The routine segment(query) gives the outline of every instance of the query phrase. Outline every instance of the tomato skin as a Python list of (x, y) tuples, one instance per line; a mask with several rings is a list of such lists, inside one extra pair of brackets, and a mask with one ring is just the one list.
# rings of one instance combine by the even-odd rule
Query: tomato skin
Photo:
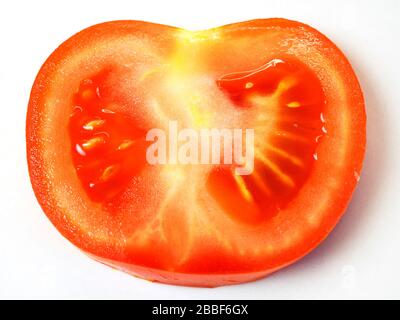
[[(140, 248), (136, 246), (126, 247), (124, 230), (119, 235), (112, 219), (105, 216), (97, 217), (95, 210), (84, 220), (80, 213), (89, 208), (90, 202), (70, 176), (74, 175), (70, 162), (61, 159), (66, 157), (62, 152), (69, 141), (60, 134), (50, 138), (49, 133), (54, 131), (46, 121), (48, 117), (53, 117), (62, 130), (66, 125), (57, 120), (67, 116), (61, 111), (49, 111), (50, 102), (67, 93), (73, 86), (62, 89), (54, 87), (60, 68), (64, 67), (68, 58), (101, 41), (133, 36), (144, 41), (153, 41), (152, 46), (157, 47), (161, 59), (167, 58), (174, 45), (174, 40), (180, 29), (136, 21), (117, 21), (93, 26), (77, 34), (60, 46), (45, 62), (34, 83), (28, 108), (26, 130), (28, 167), (34, 192), (43, 210), (59, 231), (76, 246), (95, 259), (109, 265), (146, 279), (170, 284), (212, 287), (256, 280), (296, 261), (316, 247), (332, 230), (346, 209), (359, 177), (365, 152), (366, 136), (366, 117), (361, 89), (349, 62), (339, 49), (325, 36), (308, 26), (298, 22), (281, 19), (264, 19), (233, 24), (216, 28), (234, 43), (238, 39), (252, 37), (257, 38), (268, 32), (276, 33), (284, 38), (286, 33), (317, 47), (317, 52), (323, 53), (330, 65), (317, 65), (320, 61), (314, 57), (302, 56), (305, 62), (313, 66), (321, 78), (334, 74), (336, 78), (327, 80), (337, 83), (344, 92), (334, 92), (325, 85), (329, 101), (333, 102), (339, 94), (345, 105), (340, 112), (328, 108), (326, 115), (329, 133), (333, 135), (319, 146), (319, 154), (332, 154), (333, 160), (320, 157), (317, 167), (304, 186), (300, 197), (290, 203), (285, 217), (275, 216), (273, 224), (282, 226), (282, 230), (296, 230), (300, 232), (292, 242), (273, 253), (259, 256), (243, 256), (237, 252), (226, 252), (222, 247), (212, 246), (207, 242), (196, 244), (195, 255), (179, 267), (168, 264), (176, 258), (168, 253), (168, 245), (156, 243)], [(310, 231), (300, 226), (304, 223), (306, 210), (316, 213), (315, 221), (310, 222)], [(205, 62), (205, 68), (217, 66), (218, 47), (215, 55)], [(281, 50), (304, 54), (303, 48), (289, 45)], [(319, 202), (323, 194), (318, 191), (327, 187), (325, 204), (318, 208), (314, 204)], [(94, 236), (90, 224), (95, 223), (100, 232)], [(216, 224), (225, 224), (223, 218), (218, 218)], [(253, 59), (259, 59), (256, 47)], [(64, 193), (68, 199), (64, 201), (59, 196)], [(157, 256), (157, 249), (163, 251), (162, 256)], [(104, 224), (96, 219), (108, 220)], [(114, 235), (109, 237), (110, 229)], [(227, 57), (227, 64), (232, 62)]]

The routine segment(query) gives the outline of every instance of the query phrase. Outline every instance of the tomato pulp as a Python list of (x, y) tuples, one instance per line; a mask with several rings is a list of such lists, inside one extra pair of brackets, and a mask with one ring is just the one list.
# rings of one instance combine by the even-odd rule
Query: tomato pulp
[[(318, 31), (298, 22), (281, 19), (266, 19), (238, 23), (208, 30), (192, 32), (167, 26), (135, 21), (117, 21), (100, 24), (86, 29), (70, 38), (53, 53), (42, 67), (33, 86), (27, 117), (27, 150), (29, 170), (34, 191), (45, 213), (62, 234), (79, 248), (97, 260), (149, 280), (182, 285), (215, 286), (255, 280), (298, 260), (314, 248), (328, 235), (344, 212), (359, 178), (365, 149), (365, 112), (361, 90), (350, 64), (337, 47)], [(166, 131), (172, 120), (181, 128), (201, 130), (224, 129), (252, 129), (254, 133), (252, 170), (243, 176), (236, 173), (238, 162), (199, 162), (194, 158), (184, 164), (176, 161), (154, 165), (146, 157), (150, 144), (146, 136), (154, 127)], [(175, 154), (169, 148), (167, 156)]]

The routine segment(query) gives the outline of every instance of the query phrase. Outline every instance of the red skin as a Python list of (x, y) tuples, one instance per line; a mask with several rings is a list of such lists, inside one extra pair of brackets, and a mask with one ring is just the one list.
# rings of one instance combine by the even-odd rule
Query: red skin
[[(43, 210), (62, 235), (94, 259), (148, 280), (172, 284), (211, 287), (255, 280), (290, 264), (299, 259), (315, 248), (329, 234), (345, 211), (360, 175), (366, 142), (366, 117), (361, 89), (349, 62), (340, 50), (326, 37), (314, 29), (301, 23), (282, 19), (264, 19), (233, 24), (194, 34), (172, 27), (136, 21), (117, 21), (97, 25), (84, 30), (63, 43), (45, 62), (34, 83), (28, 108), (26, 132), (28, 165), (33, 189)], [(240, 190), (224, 178), (210, 179), (206, 189), (195, 193), (202, 205), (212, 206), (210, 212), (199, 206), (188, 206), (190, 193), (181, 193), (202, 181), (183, 174), (183, 188), (168, 200), (161, 219), (155, 222), (154, 229), (145, 229), (158, 213), (155, 209), (167, 196), (161, 185), (165, 182), (158, 168), (134, 170), (142, 165), (137, 163), (125, 165), (127, 171), (116, 180), (117, 193), (107, 187), (95, 194), (90, 191), (87, 184), (95, 172), (77, 173), (77, 165), (89, 165), (74, 154), (71, 145), (83, 138), (72, 115), (76, 95), (83, 80), (94, 77), (111, 66), (112, 75), (100, 83), (109, 99), (118, 102), (116, 113), (130, 115), (132, 123), (138, 123), (132, 111), (147, 106), (141, 85), (135, 77), (140, 74), (146, 78), (145, 87), (162, 103), (165, 90), (160, 87), (164, 72), (144, 73), (163, 62), (174, 66), (179, 79), (191, 75), (204, 75), (215, 80), (215, 88), (220, 88), (215, 99), (229, 99), (245, 109), (247, 101), (228, 96), (240, 88), (218, 82), (232, 72), (255, 69), (276, 58), (288, 60), (300, 68), (305, 88), (299, 91), (297, 99), (312, 99), (305, 92), (320, 92), (313, 111), (323, 113), (324, 136), (299, 158), (309, 160), (309, 152), (314, 151), (319, 160), (307, 163), (300, 173), (291, 173), (298, 184), (290, 194), (280, 191), (271, 197), (271, 202), (282, 207), (279, 212), (258, 201), (248, 207), (241, 197)], [(119, 123), (106, 129), (122, 136)], [(138, 104), (133, 106), (130, 100), (133, 92), (137, 92)], [(225, 186), (228, 195), (218, 194), (219, 187)], [(216, 202), (203, 197), (207, 189)], [(205, 97), (212, 93), (200, 88), (201, 94)], [(269, 133), (282, 128), (275, 123)], [(284, 149), (290, 153), (296, 152), (295, 146)], [(154, 126), (150, 119), (142, 128)], [(124, 161), (119, 157), (111, 156), (113, 161)], [(291, 69), (283, 72), (284, 76), (291, 75)], [(226, 199), (232, 199), (234, 205), (230, 207)], [(140, 183), (130, 184), (134, 177)], [(295, 115), (300, 122), (306, 118)], [(259, 81), (272, 78), (270, 74)], [(106, 157), (99, 150), (98, 157)], [(315, 139), (311, 133), (306, 139)], [(215, 111), (220, 112), (215, 101)]]

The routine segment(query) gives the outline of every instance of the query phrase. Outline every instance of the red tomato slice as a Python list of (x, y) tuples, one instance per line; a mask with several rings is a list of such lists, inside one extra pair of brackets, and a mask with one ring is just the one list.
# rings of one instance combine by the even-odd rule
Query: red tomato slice
[[(359, 178), (365, 149), (366, 120), (362, 92), (349, 62), (336, 46), (318, 31), (298, 22), (281, 19), (267, 19), (238, 23), (204, 31), (192, 32), (167, 26), (135, 21), (116, 21), (93, 26), (75, 35), (60, 46), (43, 65), (33, 86), (27, 114), (27, 152), (30, 175), (34, 191), (45, 213), (60, 232), (75, 245), (97, 260), (149, 280), (181, 285), (216, 286), (255, 280), (298, 260), (313, 249), (328, 235), (344, 212)], [(180, 128), (254, 128), (254, 169), (250, 175), (236, 175), (234, 164), (183, 164), (153, 165), (146, 161), (146, 151), (150, 147), (145, 135), (153, 128), (168, 129), (169, 121), (177, 121)]]

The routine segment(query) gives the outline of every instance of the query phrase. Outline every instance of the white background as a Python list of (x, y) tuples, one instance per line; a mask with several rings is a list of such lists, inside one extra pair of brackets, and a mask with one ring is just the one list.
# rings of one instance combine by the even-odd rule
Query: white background
[[(0, 248), (0, 298), (58, 298), (199, 299), (356, 298), (400, 298), (400, 85), (399, 51), (400, 27), (400, 1), (381, 0), (373, 1), (249, 1), (154, 1), (150, 0), (132, 1), (103, 0), (89, 1), (0, 1)], [(347, 213), (328, 239), (317, 249), (301, 261), (265, 279), (252, 283), (212, 289), (187, 288), (150, 283), (111, 269), (89, 259), (60, 236), (42, 212), (33, 194), (28, 177), (25, 155), (25, 116), (31, 85), (42, 63), (58, 45), (79, 30), (99, 22), (121, 19), (134, 19), (173, 25), (190, 29), (201, 29), (244, 20), (269, 17), (281, 17), (299, 20), (317, 28), (337, 44), (349, 58), (359, 78), (365, 95), (368, 118), (368, 142), (365, 166), (360, 183)]]

